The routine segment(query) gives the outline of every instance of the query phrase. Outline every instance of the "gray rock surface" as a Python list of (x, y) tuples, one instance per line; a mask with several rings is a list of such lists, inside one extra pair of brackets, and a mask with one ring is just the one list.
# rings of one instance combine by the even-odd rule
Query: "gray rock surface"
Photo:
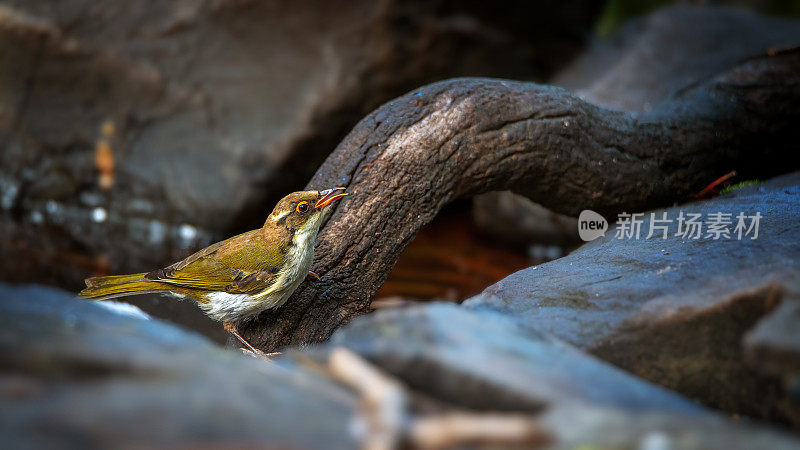
[(528, 328), (512, 317), (488, 310), (469, 310), (453, 304), (433, 304), (428, 306), (383, 310), (355, 320), (335, 333), (330, 343), (316, 349), (323, 352), (333, 346), (344, 346), (366, 357), (425, 396), (470, 410), (487, 410), (522, 411), (534, 414), (552, 436), (554, 448), (572, 448), (583, 445), (599, 448), (795, 448), (800, 444), (796, 438), (746, 421), (733, 422), (673, 393), (643, 381), (546, 334)]
[(571, 403), (623, 408), (639, 411), (658, 411), (701, 415), (707, 412), (701, 407), (668, 391), (638, 379), (573, 347), (547, 335), (527, 328), (510, 317), (491, 311), (469, 311), (452, 303), (435, 303), (428, 306), (384, 310), (356, 320), (334, 333), (329, 344), (333, 346), (344, 346), (369, 358), (393, 374), (426, 393), (469, 408), (536, 411), (555, 403)]
[(713, 417), (696, 417), (652, 412), (636, 413), (615, 409), (603, 409), (564, 407), (557, 407), (542, 414), (541, 421), (554, 434), (555, 440), (553, 447), (567, 449), (584, 448), (643, 449), (735, 449), (739, 450), (762, 449), (797, 449), (800, 443), (794, 435), (759, 426), (743, 421), (734, 421)]
[(745, 357), (752, 366), (762, 372), (791, 379), (797, 378), (800, 374), (800, 281), (786, 285), (782, 294), (782, 303), (769, 314), (758, 322), (755, 327), (748, 332), (744, 340)]
[(130, 305), (123, 312), (115, 311), (114, 304), (89, 302), (46, 287), (0, 285), (0, 438), (4, 448), (216, 447), (243, 447), (320, 448), (352, 448), (356, 445), (348, 433), (348, 425), (356, 404), (350, 394), (325, 379), (288, 363), (265, 363), (216, 346), (200, 336), (145, 316)]
[(358, 448), (353, 425), (361, 408), (352, 394), (306, 366), (310, 357), (324, 363), (329, 348), (343, 345), (374, 361), (383, 369), (399, 378), (419, 399), (411, 402), (418, 415), (455, 408), (478, 411), (503, 411), (534, 416), (552, 439), (549, 448), (572, 448), (583, 445), (612, 448), (798, 448), (797, 438), (747, 421), (733, 422), (678, 395), (641, 380), (548, 335), (528, 328), (514, 318), (489, 310), (469, 310), (455, 304), (434, 304), (415, 308), (386, 310), (360, 318), (337, 332), (331, 343), (289, 352), (289, 357), (265, 362), (218, 348), (202, 337), (147, 317), (139, 310), (123, 304), (88, 302), (46, 287), (1, 285), (0, 290), (0, 437), (5, 448), (57, 447), (61, 448), (160, 447)]
[[(762, 185), (745, 187), (725, 196), (654, 212), (658, 218), (672, 219), (666, 240), (659, 234), (647, 240), (651, 215), (644, 214), (640, 239), (615, 239), (616, 229), (558, 260), (518, 272), (492, 286), (464, 304), (473, 308), (495, 307), (515, 316), (533, 328), (552, 334), (637, 375), (724, 410), (797, 424), (797, 406), (790, 403), (779, 379), (757, 372), (745, 363), (742, 353), (742, 338), (758, 321), (781, 303), (785, 285), (795, 283), (800, 272), (800, 173), (774, 179)], [(679, 212), (702, 214), (703, 222), (708, 222), (712, 213), (731, 213), (734, 229), (737, 214), (761, 214), (758, 239), (732, 237), (715, 240), (706, 237), (706, 223), (700, 240), (675, 237)]]
[(628, 22), (608, 39), (596, 41), (588, 50), (557, 74), (550, 82), (578, 92), (582, 97), (596, 104), (629, 111), (648, 110), (686, 86), (702, 80), (738, 63), (747, 57), (800, 45), (800, 24), (795, 20), (767, 17), (743, 10), (725, 7), (681, 5), (662, 9), (650, 15)]

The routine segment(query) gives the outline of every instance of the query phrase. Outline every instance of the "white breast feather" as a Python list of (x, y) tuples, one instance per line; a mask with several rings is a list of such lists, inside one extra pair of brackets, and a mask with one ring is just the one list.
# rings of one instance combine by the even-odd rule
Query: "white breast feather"
[(317, 226), (310, 226), (305, 230), (298, 232), (293, 238), (293, 245), (287, 255), (287, 263), (283, 270), (279, 272), (276, 281), (267, 289), (256, 294), (232, 294), (225, 292), (212, 292), (205, 296), (209, 303), (198, 304), (211, 318), (220, 321), (237, 322), (271, 308), (281, 306), (291, 295), (306, 277), (313, 260), (313, 242), (316, 238), (317, 232)]

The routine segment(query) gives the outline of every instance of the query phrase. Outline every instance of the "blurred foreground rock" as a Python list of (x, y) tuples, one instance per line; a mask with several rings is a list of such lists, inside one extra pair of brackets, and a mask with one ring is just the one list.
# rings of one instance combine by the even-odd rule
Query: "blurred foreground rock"
[(768, 315), (759, 321), (755, 327), (745, 336), (744, 345), (744, 355), (746, 360), (753, 369), (766, 375), (780, 377), (784, 383), (784, 386), (796, 408), (800, 409), (800, 282), (796, 281), (784, 287), (783, 302)]
[(469, 311), (451, 303), (434, 303), (429, 306), (402, 308), (380, 311), (354, 321), (334, 334), (331, 339), (330, 346), (344, 346), (365, 356), (422, 392), (448, 402), (473, 409), (527, 410), (538, 411), (550, 405), (560, 403), (616, 407), (639, 411), (657, 411), (691, 415), (708, 413), (703, 408), (663, 389), (637, 379), (614, 367), (582, 353), (577, 349), (545, 334), (525, 327), (513, 319), (491, 311)]
[(796, 448), (800, 443), (796, 438), (746, 421), (734, 422), (661, 388), (645, 382), (548, 335), (529, 328), (510, 316), (487, 310), (469, 310), (453, 304), (442, 303), (419, 307), (380, 311), (355, 320), (335, 333), (330, 343), (315, 350), (323, 354), (332, 347), (344, 346), (364, 356), (406, 383), (424, 397), (439, 400), (450, 406), (479, 410), (523, 411), (533, 413), (552, 437), (551, 448), (673, 448), (690, 449), (725, 448)]
[(733, 422), (670, 392), (641, 380), (495, 311), (471, 311), (452, 304), (434, 304), (418, 308), (383, 311), (360, 319), (338, 331), (330, 344), (290, 352), (289, 357), (266, 361), (249, 358), (214, 346), (201, 337), (147, 317), (129, 306), (84, 301), (45, 287), (0, 285), (0, 439), (7, 448), (53, 447), (66, 448), (155, 447), (357, 448), (364, 431), (355, 425), (362, 409), (353, 394), (325, 378), (323, 370), (308, 371), (310, 360), (325, 364), (328, 350), (336, 345), (348, 347), (372, 360), (405, 383), (414, 395), (412, 410), (421, 417), (457, 410), (512, 412), (532, 416), (549, 437), (549, 448), (571, 448), (582, 445), (616, 448), (651, 448), (655, 443), (670, 448), (795, 448), (800, 442), (786, 434), (745, 421)]
[[(615, 239), (615, 230), (561, 259), (515, 273), (464, 304), (473, 308), (496, 307), (519, 318), (531, 327), (552, 334), (626, 370), (715, 407), (736, 413), (800, 424), (800, 406), (791, 400), (779, 377), (752, 368), (743, 357), (743, 337), (785, 299), (787, 289), (800, 281), (800, 173), (774, 179), (762, 185), (748, 186), (712, 200), (684, 205), (654, 213), (657, 219), (672, 219), (655, 225), (668, 225), (668, 238), (664, 240), (660, 229), (649, 240), (650, 214), (644, 214), (639, 239)], [(751, 233), (739, 240), (735, 234), (715, 240), (708, 237), (708, 224), (713, 213), (731, 214), (731, 231), (737, 225), (737, 214), (761, 215), (757, 240)], [(676, 237), (679, 212), (702, 214), (703, 228), (700, 239)], [(756, 330), (749, 341), (753, 351), (761, 344), (779, 353), (781, 345), (797, 349), (796, 333), (771, 338)], [(795, 328), (796, 316), (774, 320)]]
[[(260, 225), (278, 198), (303, 185), (332, 149), (358, 120), (378, 105), (420, 85), (445, 78), (468, 75), (541, 80), (566, 63), (583, 45), (589, 27), (602, 6), (600, 2), (573, 0), (536, 5), (515, 0), (496, 3), (435, 1), (261, 2), (226, 0), (208, 2), (110, 1), (99, 2), (3, 0), (0, 4), (0, 228), (10, 239), (0, 241), (0, 271), (6, 281), (43, 281), (75, 287), (88, 272), (139, 270), (168, 262), (182, 249), (207, 245), (210, 239)], [(68, 259), (74, 270), (47, 262)]]
[(122, 314), (105, 303), (90, 303), (47, 287), (0, 285), (0, 440), (5, 448), (65, 448), (240, 447), (320, 448), (353, 448), (356, 442), (348, 435), (348, 421), (356, 403), (348, 393), (323, 378), (296, 367), (255, 360), (215, 346), (203, 337), (147, 317), (130, 306)]

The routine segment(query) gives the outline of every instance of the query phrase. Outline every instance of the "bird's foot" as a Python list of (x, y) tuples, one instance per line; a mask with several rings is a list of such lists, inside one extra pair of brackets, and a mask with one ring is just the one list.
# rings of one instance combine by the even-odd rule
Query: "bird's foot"
[(316, 280), (320, 280), (320, 279), (319, 275), (314, 272), (309, 270), (308, 272), (308, 276), (315, 278)]
[(242, 348), (241, 350), (246, 353), (252, 354), (254, 356), (259, 356), (267, 358), (281, 354), (280, 352), (266, 353), (261, 351), (257, 349), (253, 346), (239, 334), (236, 325), (232, 322), (223, 322), (223, 328), (227, 331), (235, 336), (246, 348)]

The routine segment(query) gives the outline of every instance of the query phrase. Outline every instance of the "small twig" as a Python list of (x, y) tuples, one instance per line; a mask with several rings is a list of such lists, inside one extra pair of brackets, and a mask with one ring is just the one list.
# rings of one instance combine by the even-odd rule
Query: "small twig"
[(457, 412), (434, 417), (423, 418), (413, 421), (409, 428), (408, 439), (414, 448), (431, 449), (441, 449), (458, 445), (477, 444), (506, 444), (523, 442), (530, 445), (540, 445), (550, 442), (551, 438), (534, 417), (518, 414), (477, 414)]
[(388, 450), (396, 448), (400, 442), (405, 421), (407, 399), (402, 385), (397, 381), (386, 375), (362, 358), (349, 350), (342, 348), (334, 348), (330, 354), (329, 365), (332, 375), (360, 393), (364, 402), (364, 414), (368, 428), (368, 433), (364, 441), (363, 448), (371, 450)]
[(478, 443), (539, 445), (550, 441), (550, 436), (532, 416), (520, 414), (480, 414), (465, 412), (456, 412), (414, 419), (408, 409), (408, 394), (402, 384), (356, 354), (344, 348), (336, 348), (331, 351), (329, 362), (329, 370), (334, 377), (359, 393), (363, 400), (362, 418), (368, 430), (363, 440), (363, 448), (370, 450), (388, 450), (397, 448), (401, 443), (410, 444), (413, 448), (434, 449)]
[(731, 178), (737, 175), (736, 171), (732, 171), (728, 173), (717, 179), (711, 183), (702, 190), (693, 196), (696, 198), (703, 198), (709, 195), (717, 186)]

